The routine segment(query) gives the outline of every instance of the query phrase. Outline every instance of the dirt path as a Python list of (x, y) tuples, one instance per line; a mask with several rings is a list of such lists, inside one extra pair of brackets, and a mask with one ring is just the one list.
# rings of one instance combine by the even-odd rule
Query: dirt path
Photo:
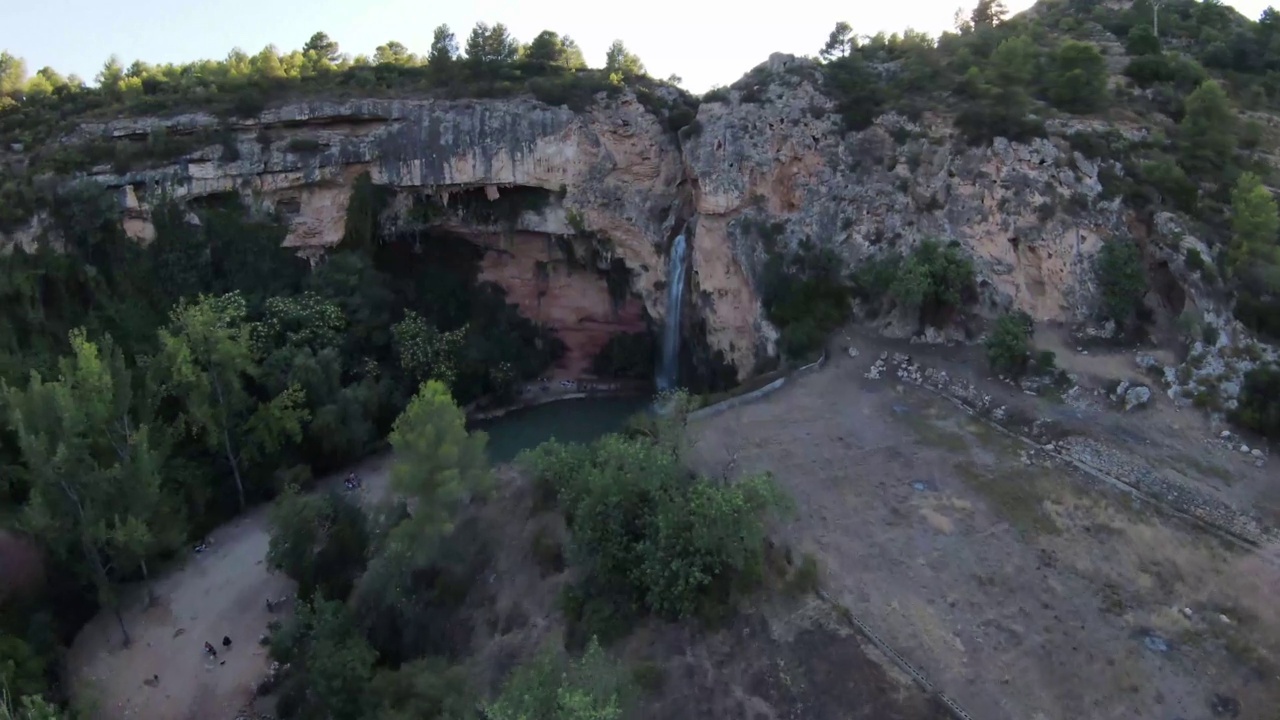
[[(256, 685), (270, 666), (267, 650), (257, 642), (271, 620), (287, 617), (285, 613), (268, 614), (264, 601), (293, 593), (293, 583), (287, 577), (269, 572), (264, 560), (269, 542), (268, 508), (261, 507), (219, 528), (211, 536), (214, 544), (179, 568), (166, 572), (151, 584), (156, 603), (146, 608), (144, 588), (132, 588), (123, 619), (134, 641), (129, 648), (122, 647), (119, 627), (111, 614), (99, 614), (77, 637), (68, 655), (68, 673), (77, 704), (87, 707), (94, 720), (229, 720), (252, 701)], [(387, 460), (381, 456), (355, 468), (366, 479), (366, 497), (378, 497), (385, 491)], [(202, 650), (205, 641), (213, 643), (219, 654), (215, 661)], [(323, 480), (322, 487), (337, 484), (345, 472)], [(227, 650), (220, 643), (225, 634), (234, 641)]]

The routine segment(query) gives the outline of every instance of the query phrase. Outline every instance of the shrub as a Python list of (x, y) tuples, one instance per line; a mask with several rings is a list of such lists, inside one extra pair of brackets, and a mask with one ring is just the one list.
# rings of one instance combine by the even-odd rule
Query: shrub
[(761, 276), (762, 302), (769, 319), (781, 330), (783, 355), (792, 358), (807, 357), (821, 348), (829, 334), (844, 323), (848, 316), (851, 290), (840, 273), (840, 260), (830, 248), (818, 248), (805, 241), (796, 253), (788, 255), (776, 251), (767, 261)]
[(631, 689), (625, 673), (603, 650), (598, 642), (591, 640), (581, 658), (574, 660), (567, 659), (550, 646), (544, 647), (533, 660), (517, 668), (504, 685), (498, 697), (484, 708), (484, 717), (497, 720), (619, 720), (630, 703)]
[(1095, 261), (1095, 269), (1100, 287), (1103, 314), (1123, 328), (1130, 326), (1137, 317), (1148, 287), (1140, 250), (1134, 241), (1113, 239), (1105, 242)]
[(1024, 312), (1020, 311), (1003, 315), (998, 318), (991, 334), (985, 342), (988, 361), (993, 370), (1016, 377), (1025, 373), (1030, 359), (1030, 348), (1029, 341), (1032, 335), (1034, 324), (1032, 318)]
[(714, 617), (733, 608), (737, 594), (754, 586), (762, 579), (765, 515), (779, 504), (780, 495), (768, 476), (757, 476), (729, 484), (715, 483), (690, 473), (683, 465), (675, 441), (607, 436), (588, 447), (548, 443), (525, 456), (536, 477), (552, 481), (570, 531), (573, 563), (583, 565), (583, 583), (568, 596), (566, 605), (580, 617), (587, 614), (623, 616), (633, 611), (673, 619), (691, 616)]
[(1107, 71), (1104, 58), (1095, 46), (1091, 44), (1067, 40), (1059, 49), (1054, 60), (1054, 67), (1050, 82), (1049, 94), (1053, 104), (1069, 112), (1082, 113), (1093, 112), (1105, 104), (1107, 97)]
[(1242, 426), (1255, 431), (1270, 439), (1280, 439), (1280, 365), (1272, 365), (1255, 368), (1245, 375), (1244, 382), (1233, 417)]
[(976, 299), (975, 273), (972, 261), (963, 254), (958, 243), (952, 242), (944, 245), (934, 240), (925, 240), (904, 257), (891, 255), (865, 264), (855, 273), (854, 287), (859, 297), (881, 307), (886, 299), (917, 312), (920, 324), (943, 327), (956, 312)]

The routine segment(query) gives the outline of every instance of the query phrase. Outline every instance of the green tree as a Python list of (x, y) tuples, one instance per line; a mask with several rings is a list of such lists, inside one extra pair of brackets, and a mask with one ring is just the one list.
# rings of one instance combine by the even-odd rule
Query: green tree
[(1026, 371), (1030, 358), (1030, 340), (1034, 325), (1031, 317), (1022, 311), (1003, 315), (998, 319), (992, 332), (984, 343), (989, 364), (996, 371), (1018, 377)]
[(1228, 253), (1228, 267), (1234, 274), (1252, 264), (1280, 265), (1280, 217), (1274, 196), (1254, 173), (1244, 173), (1239, 179), (1231, 195), (1231, 225), (1233, 234)]
[(856, 42), (851, 25), (844, 21), (838, 21), (819, 53), (821, 59), (829, 61), (838, 57), (846, 57), (855, 46)]
[(733, 605), (737, 593), (760, 581), (763, 565), (765, 518), (783, 499), (768, 476), (757, 476), (725, 484), (691, 476), (679, 453), (680, 440), (662, 432), (657, 441), (608, 435), (589, 447), (546, 443), (526, 457), (538, 483), (553, 492), (567, 518), (576, 556), (584, 565), (582, 590), (589, 604), (612, 598), (617, 605), (610, 613), (629, 612), (634, 608), (668, 618), (719, 613)]
[(567, 660), (551, 646), (545, 646), (533, 659), (517, 668), (504, 685), (498, 697), (484, 708), (489, 720), (617, 720), (623, 716), (632, 694), (624, 673), (593, 638), (580, 659)]
[(610, 75), (618, 74), (622, 76), (639, 76), (648, 74), (645, 67), (638, 56), (628, 50), (621, 40), (615, 40), (607, 50), (604, 71)]
[(1179, 137), (1183, 166), (1192, 173), (1201, 172), (1213, 173), (1220, 172), (1232, 163), (1236, 146), (1235, 128), (1236, 115), (1224, 90), (1216, 81), (1206, 80), (1186, 99), (1186, 113), (1179, 125)]
[(442, 334), (414, 311), (408, 311), (402, 321), (393, 326), (394, 347), (402, 367), (416, 383), (420, 383), (430, 379), (437, 380), (452, 389), (456, 379), (460, 351), (467, 334), (467, 326)]
[(1057, 106), (1069, 112), (1080, 113), (1094, 112), (1102, 108), (1107, 100), (1107, 72), (1104, 58), (1094, 45), (1075, 41), (1066, 41), (1058, 50), (1054, 59), (1049, 91), (1052, 102)]
[(290, 704), (298, 717), (323, 718), (330, 720), (359, 720), (362, 716), (367, 687), (373, 675), (373, 667), (378, 655), (364, 639), (343, 604), (332, 600), (317, 599), (309, 603), (300, 603), (295, 618), (272, 639), (271, 654), (277, 661), (291, 665), (281, 693), (281, 705)]
[(5, 688), (0, 687), (0, 720), (64, 720), (66, 716), (57, 706), (36, 695), (21, 696), (16, 703)]
[(118, 91), (121, 83), (125, 80), (125, 75), (121, 60), (117, 55), (113, 54), (109, 58), (104, 65), (101, 71), (96, 75), (95, 80), (100, 88), (109, 93), (114, 93)]
[(1161, 51), (1161, 43), (1151, 27), (1142, 22), (1131, 27), (1126, 37), (1126, 52), (1132, 56), (1141, 56), (1158, 55)]
[(312, 53), (327, 64), (337, 64), (341, 58), (340, 45), (323, 32), (315, 32), (302, 47), (303, 54)]
[(536, 36), (525, 49), (523, 57), (526, 61), (537, 63), (546, 67), (557, 67), (571, 69), (585, 68), (586, 64), (580, 49), (572, 39), (567, 36), (561, 36), (551, 30), (545, 30)]
[(1112, 239), (1104, 243), (1095, 260), (1095, 268), (1101, 292), (1102, 310), (1105, 316), (1112, 320), (1121, 328), (1129, 327), (1136, 318), (1147, 290), (1147, 281), (1140, 250), (1133, 240)]
[(0, 51), (0, 98), (7, 97), (19, 99), (27, 84), (27, 68), (24, 60), (4, 51)]
[(409, 51), (407, 47), (401, 43), (393, 40), (376, 48), (373, 58), (374, 64), (383, 65), (411, 66), (419, 64), (418, 57)]
[(985, 75), (996, 87), (1007, 90), (1026, 90), (1037, 76), (1042, 52), (1035, 42), (1026, 36), (1016, 36), (1003, 41), (996, 48), (990, 58)]
[(280, 79), (286, 77), (286, 73), (280, 59), (279, 50), (273, 45), (268, 45), (250, 60), (251, 66), (255, 74), (261, 77), (271, 79)]
[(302, 494), (296, 485), (289, 485), (273, 505), (270, 512), (271, 534), (267, 556), (268, 564), (298, 582), (298, 596), (306, 601), (318, 595), (335, 600), (346, 600), (357, 577), (363, 570), (370, 537), (365, 516), (358, 506), (337, 493)]
[(254, 349), (245, 301), (237, 291), (223, 296), (200, 296), (196, 301), (184, 301), (173, 311), (169, 326), (160, 331), (159, 382), (165, 393), (176, 399), (182, 408), (181, 423), (194, 434), (203, 439), (211, 451), (221, 453), (231, 469), (240, 510), (247, 506), (242, 470), (244, 460), (264, 459), (281, 448), (285, 441), (299, 439), (306, 416), (300, 391), (287, 391), (260, 405), (249, 392), (248, 383), (259, 371), (259, 358)]
[(1002, 0), (979, 0), (971, 14), (971, 25), (975, 29), (991, 28), (1003, 23), (1009, 12)]
[(430, 46), (427, 61), (429, 66), (438, 69), (444, 68), (452, 64), (460, 54), (456, 37), (447, 24), (442, 24), (434, 29), (432, 42)]
[(500, 23), (491, 26), (483, 22), (478, 22), (468, 37), (465, 48), (467, 62), (475, 68), (488, 70), (514, 61), (518, 57), (519, 46), (504, 24)]
[(394, 424), (389, 439), (395, 455), (390, 474), (391, 488), (412, 502), (412, 517), (392, 530), (392, 543), (410, 543), (419, 554), (432, 554), (438, 540), (451, 531), (456, 514), (466, 500), (485, 490), (489, 480), (489, 467), (485, 452), (487, 437), (483, 432), (468, 433), (465, 413), (457, 407), (444, 384), (434, 380), (424, 383)]
[(113, 609), (126, 643), (130, 640), (120, 612), (113, 582), (137, 569), (146, 572), (146, 559), (176, 546), (183, 535), (173, 504), (163, 489), (160, 472), (163, 459), (148, 425), (138, 420), (128, 372), (121, 352), (106, 337), (100, 347), (78, 330), (71, 333), (72, 355), (60, 362), (60, 379), (48, 383), (34, 372), (24, 391), (4, 386), (4, 396), (31, 495), (24, 510), (24, 524), (60, 556), (81, 560), (104, 605)]
[(374, 678), (370, 686), (369, 695), (374, 704), (367, 720), (421, 720), (425, 718), (438, 718), (450, 720), (470, 720), (477, 717), (475, 703), (464, 668), (450, 667), (438, 658), (425, 658), (404, 664), (395, 670), (387, 669), (380, 671)]

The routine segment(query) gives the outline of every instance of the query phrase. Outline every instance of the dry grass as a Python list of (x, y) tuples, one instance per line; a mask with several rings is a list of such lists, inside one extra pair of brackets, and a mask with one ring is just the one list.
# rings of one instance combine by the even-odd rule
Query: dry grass
[(1046, 500), (1059, 484), (1048, 484), (1039, 474), (1042, 470), (1035, 468), (1002, 467), (998, 468), (982, 467), (966, 461), (954, 464), (954, 470), (967, 486), (981, 496), (992, 510), (1022, 533), (1030, 535), (1053, 534), (1060, 532), (1060, 528), (1046, 508)]
[[(1277, 549), (1245, 553), (1211, 538), (1190, 533), (1096, 496), (1066, 493), (1046, 503), (1054, 523), (1064, 530), (1064, 537), (1052, 545), (1060, 560), (1106, 587), (1116, 589), (1128, 623), (1134, 627), (1149, 628), (1175, 641), (1201, 648), (1221, 647), (1241, 664), (1272, 677), (1280, 672), (1280, 571), (1274, 559)], [(1092, 536), (1094, 542), (1081, 542), (1081, 535)]]

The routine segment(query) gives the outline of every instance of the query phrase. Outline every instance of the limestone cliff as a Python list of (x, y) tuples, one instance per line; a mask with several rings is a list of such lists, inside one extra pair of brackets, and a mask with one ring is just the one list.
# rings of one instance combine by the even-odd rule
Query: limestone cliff
[[(759, 92), (730, 91), (726, 100), (702, 102), (695, 121), (676, 136), (629, 91), (599, 101), (584, 114), (526, 99), (455, 101), (409, 100), (310, 101), (285, 105), (248, 120), (226, 121), (211, 115), (127, 119), (81, 127), (74, 138), (140, 142), (152, 136), (218, 131), (222, 139), (156, 168), (122, 174), (95, 167), (89, 177), (120, 191), (127, 233), (143, 242), (154, 236), (148, 209), (160, 196), (184, 200), (224, 193), (238, 193), (250, 206), (283, 212), (291, 225), (286, 243), (313, 257), (341, 241), (355, 178), (364, 175), (399, 194), (381, 221), (394, 226), (425, 222), (458, 233), (489, 249), (483, 276), (501, 284), (529, 316), (546, 322), (571, 341), (567, 372), (580, 372), (603, 336), (666, 318), (667, 251), (672, 237), (688, 224), (692, 229), (689, 306), (705, 347), (732, 365), (741, 379), (775, 354), (776, 333), (762, 312), (757, 281), (765, 255), (808, 239), (833, 248), (849, 267), (888, 249), (905, 249), (927, 237), (958, 241), (975, 258), (983, 314), (1017, 308), (1041, 320), (1080, 321), (1096, 308), (1091, 262), (1104, 237), (1128, 231), (1132, 218), (1119, 199), (1105, 199), (1098, 164), (1072, 151), (1063, 137), (1081, 127), (1055, 126), (1050, 139), (970, 148), (952, 129), (950, 118), (925, 116), (917, 123), (889, 114), (863, 132), (846, 133), (821, 90), (817, 66), (792, 56), (776, 55), (751, 74), (767, 80)], [(425, 220), (411, 218), (414, 202), (428, 197), (444, 209), (468, 192), (494, 202), (534, 189), (547, 199), (503, 224), (447, 213)], [(601, 269), (621, 260), (634, 300), (616, 304), (601, 275), (559, 264), (547, 239), (564, 241)], [(917, 332), (914, 323), (890, 317), (882, 329), (899, 335)], [(7, 241), (29, 243), (40, 228), (37, 222)], [(767, 242), (758, 231), (764, 224), (779, 228)]]

